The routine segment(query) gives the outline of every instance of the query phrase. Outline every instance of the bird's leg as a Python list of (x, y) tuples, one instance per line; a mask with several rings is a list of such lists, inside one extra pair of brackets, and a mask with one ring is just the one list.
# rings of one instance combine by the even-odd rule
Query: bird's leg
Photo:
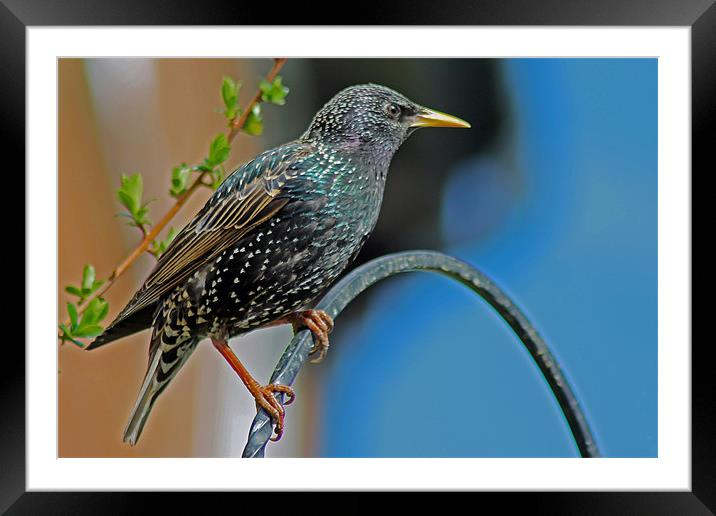
[(318, 351), (318, 356), (310, 361), (313, 363), (320, 363), (326, 356), (329, 346), (329, 340), (328, 335), (333, 330), (334, 324), (333, 320), (324, 310), (305, 310), (305, 311), (293, 313), (287, 319), (292, 325), (295, 333), (303, 326), (307, 327), (312, 333), (314, 337), (314, 345), (309, 354), (313, 355)]
[(275, 430), (276, 436), (270, 439), (277, 442), (283, 435), (285, 410), (274, 394), (278, 392), (286, 394), (288, 398), (284, 405), (290, 404), (295, 398), (295, 394), (292, 388), (288, 386), (277, 384), (270, 384), (263, 387), (255, 380), (233, 352), (226, 341), (212, 338), (213, 345), (218, 350), (231, 366), (241, 379), (244, 384), (255, 399), (257, 406), (263, 408), (271, 417), (275, 424)]

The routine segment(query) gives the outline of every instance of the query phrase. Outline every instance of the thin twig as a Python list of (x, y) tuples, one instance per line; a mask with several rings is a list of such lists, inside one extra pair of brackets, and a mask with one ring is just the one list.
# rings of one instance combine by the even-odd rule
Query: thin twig
[[(243, 127), (253, 107), (261, 100), (262, 92), (259, 88), (254, 97), (244, 110), (239, 118), (231, 122), (229, 131), (227, 135), (229, 143)], [(265, 79), (268, 83), (272, 83), (274, 79), (285, 63), (287, 59), (285, 58), (275, 58), (273, 67), (266, 76)]]
[[(101, 297), (114, 285), (116, 281), (149, 247), (163, 229), (173, 218), (198, 188), (207, 184), (202, 180), (209, 173), (203, 170), (186, 191), (182, 194), (168, 211), (152, 228), (148, 233), (144, 231), (144, 237), (134, 250), (115, 268), (104, 285), (99, 289), (79, 303), (80, 313), (83, 313), (90, 302), (97, 297)], [(233, 119), (230, 123), (226, 138), (230, 144), (243, 127), (250, 113), (256, 104), (260, 102), (262, 93), (258, 88), (256, 94), (246, 106), (239, 117)], [(284, 65), (287, 58), (275, 58), (273, 66), (265, 77), (266, 82), (271, 83)]]
[[(545, 378), (563, 413), (582, 457), (599, 457), (600, 453), (585, 416), (567, 380), (564, 376), (557, 361), (540, 335), (522, 312), (505, 293), (483, 273), (466, 263), (444, 254), (431, 251), (406, 251), (376, 258), (356, 269), (346, 276), (327, 293), (316, 307), (334, 318), (359, 294), (377, 282), (400, 273), (415, 271), (427, 271), (440, 273), (460, 282), (479, 295), (493, 307), (514, 332), (528, 351)], [(301, 367), (306, 361), (313, 346), (313, 339), (309, 330), (303, 330), (296, 334), (284, 352), (274, 370), (269, 383), (291, 386)], [(250, 428), (248, 441), (243, 452), (243, 457), (264, 457), (266, 445), (273, 432), (272, 420), (264, 410), (259, 409)], [(276, 396), (281, 402), (284, 396), (280, 393)]]

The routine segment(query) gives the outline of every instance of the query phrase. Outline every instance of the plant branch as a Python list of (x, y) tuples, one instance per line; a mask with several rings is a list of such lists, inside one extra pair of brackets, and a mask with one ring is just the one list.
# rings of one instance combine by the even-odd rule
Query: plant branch
[[(243, 127), (250, 113), (255, 105), (261, 101), (262, 91), (258, 88), (257, 91), (252, 99), (247, 106), (242, 112), (240, 116), (231, 121), (230, 125), (230, 129), (227, 135), (229, 143)], [(284, 65), (287, 60), (286, 58), (275, 58), (273, 67), (272, 68), (265, 77), (266, 82), (272, 83), (276, 76)]]
[[(148, 250), (151, 244), (187, 201), (201, 186), (205, 186), (204, 178), (208, 175), (209, 171), (201, 171), (194, 181), (167, 212), (148, 232), (143, 231), (144, 237), (131, 253), (115, 268), (104, 285), (77, 306), (82, 308), (79, 313), (83, 313), (90, 301), (98, 297), (102, 297), (114, 285), (116, 281), (142, 254)], [(258, 88), (256, 93), (243, 110), (240, 116), (230, 120), (227, 138), (229, 144), (242, 129), (250, 113), (256, 104), (260, 102), (262, 93)], [(275, 58), (273, 66), (265, 77), (265, 81), (272, 82), (286, 62), (286, 58)]]

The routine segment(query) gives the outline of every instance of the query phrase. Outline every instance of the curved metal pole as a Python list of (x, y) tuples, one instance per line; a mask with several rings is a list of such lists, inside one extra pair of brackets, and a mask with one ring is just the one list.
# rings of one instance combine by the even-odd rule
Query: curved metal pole
[[(486, 276), (470, 265), (444, 254), (431, 251), (406, 251), (377, 258), (359, 267), (346, 276), (329, 291), (315, 308), (326, 311), (334, 319), (356, 297), (369, 287), (381, 280), (399, 273), (415, 271), (428, 271), (440, 273), (458, 281), (478, 294), (493, 307), (517, 335), (541, 370), (560, 406), (582, 457), (599, 457), (599, 452), (583, 413), (568, 383), (544, 341), (524, 315), (512, 302), (509, 297)], [(309, 330), (302, 330), (294, 336), (281, 357), (272, 375), (270, 382), (291, 386), (314, 343)], [(248, 441), (243, 452), (243, 457), (263, 457), (266, 445), (272, 434), (272, 424), (268, 415), (262, 408), (256, 415), (250, 428)]]

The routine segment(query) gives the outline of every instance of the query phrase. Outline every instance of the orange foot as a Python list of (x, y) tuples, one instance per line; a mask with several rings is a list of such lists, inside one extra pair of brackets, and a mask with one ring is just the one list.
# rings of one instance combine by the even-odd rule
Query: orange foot
[(314, 337), (314, 345), (309, 354), (313, 355), (318, 352), (318, 356), (310, 361), (313, 363), (320, 363), (325, 358), (330, 344), (328, 336), (333, 329), (334, 325), (333, 319), (323, 310), (305, 310), (307, 311), (298, 312), (292, 315), (289, 319), (293, 326), (295, 332), (303, 326), (307, 327), (312, 333)]
[(284, 406), (279, 402), (274, 393), (280, 392), (285, 394), (288, 398), (283, 405), (289, 405), (294, 401), (295, 397), (294, 390), (288, 386), (277, 384), (270, 384), (259, 388), (252, 392), (255, 398), (257, 407), (263, 408), (271, 417), (275, 424), (274, 431), (276, 435), (270, 438), (273, 441), (277, 441), (283, 436), (285, 411)]
[(257, 407), (263, 408), (272, 418), (275, 424), (275, 430), (276, 436), (271, 439), (277, 442), (283, 434), (285, 410), (281, 403), (279, 402), (274, 393), (282, 393), (288, 396), (285, 406), (292, 403), (295, 398), (295, 392), (289, 387), (284, 385), (274, 384), (270, 384), (262, 387), (251, 375), (232, 351), (225, 339), (212, 338), (212, 342), (214, 346), (224, 357), (238, 375), (256, 401)]

